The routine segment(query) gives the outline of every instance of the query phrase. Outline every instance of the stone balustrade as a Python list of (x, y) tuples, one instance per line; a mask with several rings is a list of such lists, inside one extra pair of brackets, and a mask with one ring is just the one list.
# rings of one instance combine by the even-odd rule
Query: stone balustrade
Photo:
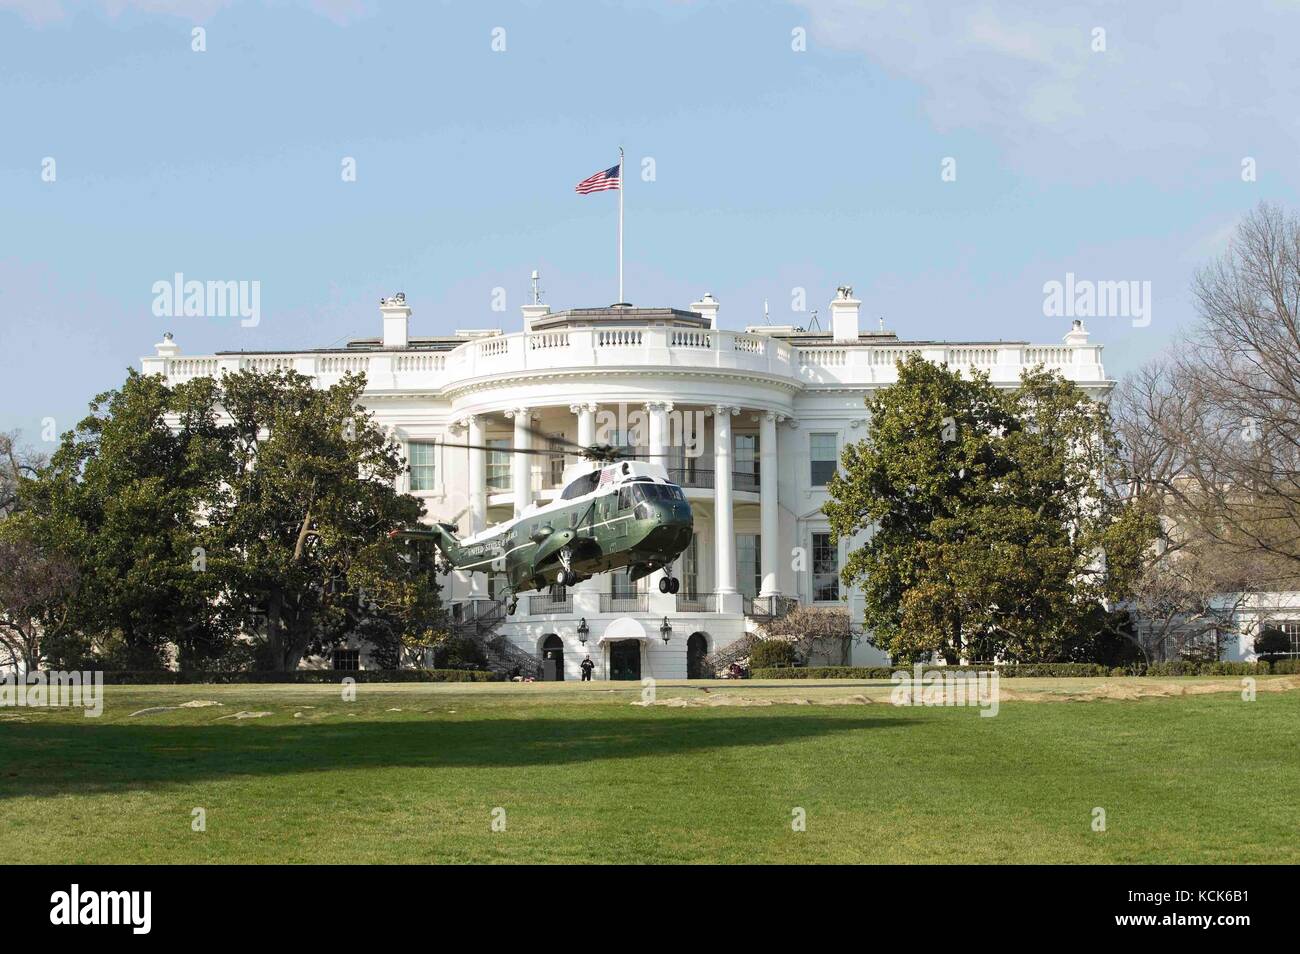
[(366, 373), (370, 392), (438, 390), (454, 384), (540, 371), (649, 367), (730, 371), (760, 375), (806, 387), (888, 385), (897, 379), (896, 363), (915, 353), (928, 360), (989, 373), (995, 382), (1013, 383), (1025, 369), (1041, 364), (1082, 384), (1106, 382), (1099, 345), (1084, 342), (1071, 345), (1014, 343), (937, 344), (888, 341), (851, 343), (799, 342), (761, 334), (652, 325), (644, 327), (585, 328), (517, 333), (474, 338), (448, 351), (390, 350), (189, 356), (162, 354), (143, 358), (143, 370), (176, 381), (246, 369), (262, 371), (294, 370), (329, 384), (347, 373)]

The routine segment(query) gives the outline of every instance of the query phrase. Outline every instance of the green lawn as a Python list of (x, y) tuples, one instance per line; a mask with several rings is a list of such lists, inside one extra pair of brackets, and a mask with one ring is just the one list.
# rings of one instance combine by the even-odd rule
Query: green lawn
[[(0, 709), (0, 827), (11, 862), (1226, 862), (1300, 862), (1300, 691), (1262, 692), (1250, 703), (1234, 691), (1121, 701), (1007, 701), (996, 718), (981, 718), (974, 709), (901, 708), (886, 704), (888, 684), (707, 684), (660, 684), (659, 701), (772, 703), (638, 707), (639, 685), (359, 685), (357, 702), (344, 702), (336, 686), (110, 687), (102, 719), (63, 710)], [(1081, 680), (1006, 680), (1017, 696), (1069, 694)], [(140, 708), (214, 699), (223, 705), (130, 716)], [(207, 831), (191, 831), (193, 808), (206, 809)], [(1108, 813), (1105, 833), (1091, 830), (1094, 806)], [(790, 830), (795, 807), (806, 810), (807, 831)], [(505, 808), (506, 831), (492, 831), (492, 811)], [(273, 713), (254, 719), (221, 718), (243, 710)]]

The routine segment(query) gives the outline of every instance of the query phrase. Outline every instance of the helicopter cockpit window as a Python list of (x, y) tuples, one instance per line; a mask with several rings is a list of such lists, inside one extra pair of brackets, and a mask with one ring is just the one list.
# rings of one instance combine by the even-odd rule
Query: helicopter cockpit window
[(647, 482), (635, 484), (639, 500), (654, 501), (671, 501), (675, 499), (674, 488), (661, 484)]
[(634, 498), (632, 492), (632, 486), (628, 485), (624, 485), (619, 489), (618, 496), (618, 507), (619, 511), (628, 509), (632, 505)]
[(599, 479), (599, 470), (577, 478), (565, 487), (561, 495), (562, 499), (571, 499), (585, 495), (596, 489)]

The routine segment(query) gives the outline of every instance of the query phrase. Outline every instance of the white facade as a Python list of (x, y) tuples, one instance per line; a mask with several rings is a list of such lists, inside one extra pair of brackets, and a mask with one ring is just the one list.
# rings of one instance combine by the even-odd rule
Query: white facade
[[(401, 488), (424, 500), (426, 520), (458, 523), (463, 534), (481, 530), (555, 496), (567, 458), (456, 449), (455, 443), (535, 446), (538, 433), (578, 443), (634, 444), (666, 464), (692, 504), (697, 538), (673, 571), (683, 584), (677, 595), (659, 593), (657, 572), (630, 594), (607, 574), (574, 586), (558, 604), (549, 595), (525, 594), (501, 630), (519, 647), (540, 657), (548, 635), (562, 643), (565, 679), (577, 679), (582, 658), (589, 652), (601, 679), (639, 658), (641, 676), (684, 678), (688, 671), (688, 643), (713, 653), (755, 626), (754, 613), (768, 596), (839, 605), (860, 616), (859, 598), (835, 579), (849, 542), (827, 549), (824, 481), (845, 444), (862, 438), (867, 393), (896, 381), (896, 362), (910, 354), (988, 373), (996, 384), (1012, 386), (1026, 369), (1042, 363), (1100, 396), (1109, 390), (1100, 351), (1078, 321), (1060, 343), (901, 341), (893, 332), (860, 330), (860, 304), (845, 287), (830, 305), (832, 331), (824, 333), (767, 325), (732, 331), (718, 328), (718, 302), (708, 295), (686, 309), (618, 307), (551, 312), (544, 304), (525, 305), (523, 331), (463, 331), (447, 337), (415, 337), (403, 295), (383, 300), (381, 337), (352, 341), (346, 348), (286, 353), (233, 352), (186, 357), (169, 335), (142, 364), (145, 373), (161, 373), (173, 382), (229, 370), (291, 368), (330, 386), (348, 371), (367, 374), (366, 406), (404, 447), (412, 467)], [(484, 575), (451, 575), (443, 596), (450, 603), (490, 598), (494, 587)], [(864, 642), (854, 649), (851, 663), (867, 665), (886, 661)], [(584, 647), (576, 629), (585, 618), (590, 632)], [(660, 635), (665, 617), (672, 630), (667, 644)]]

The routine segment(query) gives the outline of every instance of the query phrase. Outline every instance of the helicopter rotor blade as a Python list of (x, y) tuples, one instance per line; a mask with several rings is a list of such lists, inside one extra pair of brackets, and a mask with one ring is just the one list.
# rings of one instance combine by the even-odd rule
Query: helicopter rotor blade
[(474, 449), (504, 453), (518, 453), (538, 455), (554, 456), (556, 452), (549, 449), (521, 448), (510, 446), (500, 446), (478, 445), (462, 443), (443, 442), (442, 446), (452, 449)]

